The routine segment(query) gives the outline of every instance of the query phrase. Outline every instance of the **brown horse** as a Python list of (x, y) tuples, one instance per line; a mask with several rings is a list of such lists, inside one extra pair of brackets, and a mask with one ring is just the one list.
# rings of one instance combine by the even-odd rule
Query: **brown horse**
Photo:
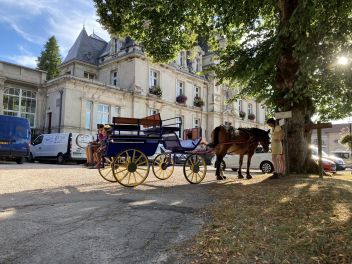
[(223, 159), (226, 154), (239, 154), (240, 156), (238, 175), (238, 178), (244, 178), (241, 172), (242, 165), (243, 161), (243, 156), (248, 154), (247, 167), (247, 180), (252, 178), (249, 171), (251, 159), (259, 143), (260, 143), (266, 153), (269, 149), (270, 141), (269, 134), (270, 130), (266, 131), (261, 129), (255, 128), (240, 128), (236, 130), (232, 126), (228, 127), (222, 126), (218, 126), (213, 130), (211, 134), (213, 151), (216, 155), (216, 164), (215, 162), (217, 180), (222, 180), (227, 178), (221, 175), (221, 163)]

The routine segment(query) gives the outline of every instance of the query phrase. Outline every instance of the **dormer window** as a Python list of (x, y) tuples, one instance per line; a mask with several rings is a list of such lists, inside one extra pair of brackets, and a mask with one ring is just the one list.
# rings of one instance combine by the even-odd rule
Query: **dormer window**
[(91, 80), (95, 80), (96, 79), (96, 75), (93, 73), (88, 72), (84, 72), (84, 78), (90, 79)]
[(196, 64), (195, 71), (198, 72), (202, 71), (202, 68), (201, 59), (199, 56), (196, 60)]
[(179, 60), (178, 62), (179, 66), (185, 66), (186, 58), (186, 53), (183, 51), (181, 51), (179, 55)]
[(119, 51), (121, 47), (121, 42), (117, 39), (115, 38), (113, 41), (113, 49), (114, 53), (120, 52)]

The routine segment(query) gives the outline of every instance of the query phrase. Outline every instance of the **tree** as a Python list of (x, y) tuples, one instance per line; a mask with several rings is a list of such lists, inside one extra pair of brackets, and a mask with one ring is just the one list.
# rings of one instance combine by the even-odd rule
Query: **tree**
[(37, 60), (37, 69), (45, 71), (47, 71), (47, 80), (49, 80), (55, 78), (59, 73), (58, 67), (61, 63), (61, 58), (59, 52), (59, 47), (56, 40), (55, 36), (51, 36), (44, 46), (44, 50), (42, 50), (40, 55)]
[[(174, 58), (179, 50), (189, 49), (200, 40), (207, 43), (212, 51), (217, 55), (219, 63), (214, 69), (220, 81), (238, 85), (242, 88), (241, 95), (250, 95), (270, 106), (275, 111), (292, 111), (294, 117), (288, 121), (288, 139), (290, 171), (305, 172), (310, 162), (308, 147), (311, 133), (305, 128), (314, 113), (319, 114), (321, 120), (346, 116), (352, 109), (351, 103), (347, 101), (352, 97), (352, 92), (349, 88), (352, 81), (351, 69), (339, 67), (335, 62), (337, 56), (343, 54), (347, 55), (351, 52), (352, 8), (352, 1), (348, 0), (289, 0), (201, 0), (185, 1), (157, 0), (153, 1), (139, 0), (114, 1), (110, 0), (94, 0), (101, 24), (113, 34), (128, 35), (143, 44), (148, 56), (159, 62), (164, 62)], [(225, 45), (219, 45), (219, 39), (224, 39)]]

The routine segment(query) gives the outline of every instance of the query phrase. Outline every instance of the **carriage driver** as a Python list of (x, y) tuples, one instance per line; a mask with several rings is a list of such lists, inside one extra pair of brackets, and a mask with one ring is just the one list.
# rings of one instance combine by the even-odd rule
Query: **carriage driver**
[(95, 165), (93, 155), (95, 151), (99, 148), (99, 141), (102, 140), (103, 136), (103, 131), (104, 125), (100, 124), (98, 128), (98, 133), (97, 140), (92, 142), (90, 142), (86, 148), (86, 153), (87, 161), (84, 165), (88, 167), (93, 166)]
[(267, 125), (271, 127), (272, 129), (272, 140), (271, 144), (272, 156), (272, 160), (274, 164), (274, 171), (273, 175), (269, 178), (273, 179), (277, 179), (282, 176), (284, 175), (285, 165), (284, 163), (283, 146), (282, 142), (283, 138), (283, 131), (280, 125), (279, 126), (274, 118), (271, 118), (267, 120)]

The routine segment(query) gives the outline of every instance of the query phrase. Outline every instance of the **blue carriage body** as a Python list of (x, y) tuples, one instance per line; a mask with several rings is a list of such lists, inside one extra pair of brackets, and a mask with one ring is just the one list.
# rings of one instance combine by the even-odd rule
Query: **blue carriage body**
[[(112, 129), (112, 133), (108, 140), (107, 145), (106, 151), (104, 156), (109, 157), (113, 157), (117, 155), (121, 152), (130, 149), (136, 149), (142, 152), (147, 156), (154, 155), (161, 139), (162, 122), (159, 114), (150, 116), (140, 119), (135, 118), (115, 117), (113, 119), (113, 124), (110, 125)], [(151, 132), (147, 129), (153, 128)]]
[(160, 139), (145, 139), (138, 137), (140, 138), (131, 138), (117, 139), (113, 139), (113, 141), (108, 142), (108, 146), (106, 151), (105, 156), (112, 157), (117, 155), (122, 151), (129, 149), (137, 149), (144, 153), (147, 157), (148, 156), (154, 155), (158, 146)]

